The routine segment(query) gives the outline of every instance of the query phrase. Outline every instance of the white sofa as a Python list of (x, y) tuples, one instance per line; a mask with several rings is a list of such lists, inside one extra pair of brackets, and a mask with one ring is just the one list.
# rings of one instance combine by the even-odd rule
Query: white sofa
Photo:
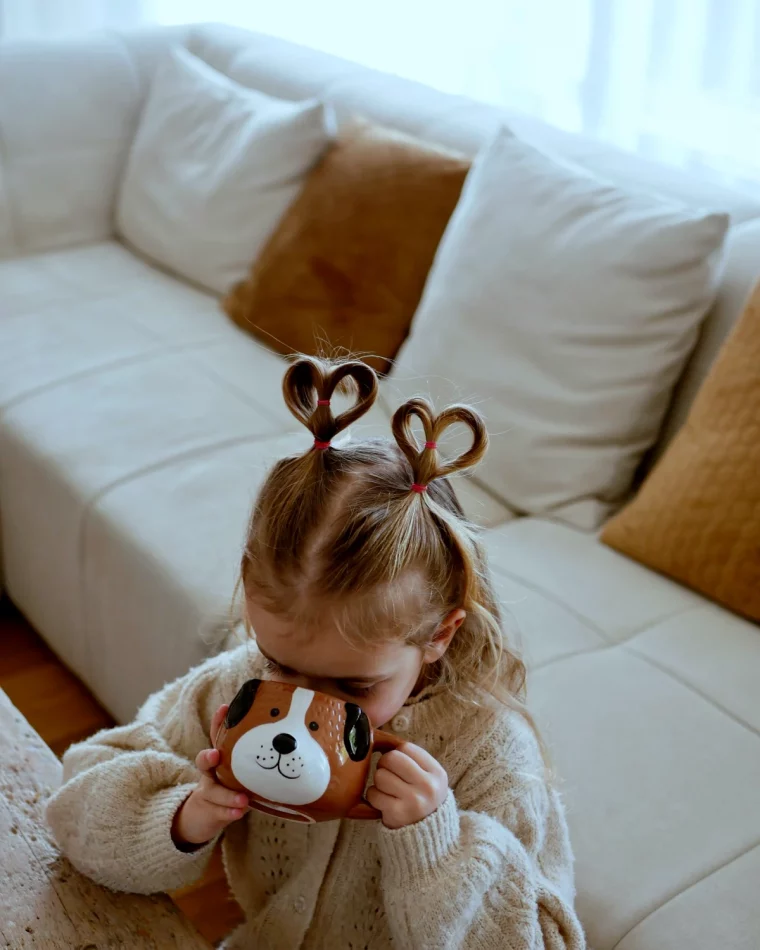
[[(502, 115), (498, 111), (262, 36), (213, 26), (99, 36), (50, 44), (0, 45), (0, 509), (4, 587), (52, 647), (120, 721), (130, 718), (142, 698), (216, 649), (235, 619), (229, 604), (250, 500), (269, 462), (303, 438), (278, 396), (283, 362), (230, 325), (214, 298), (151, 267), (114, 238), (115, 193), (151, 72), (165, 47), (179, 42), (233, 79), (283, 98), (327, 97), (343, 117), (353, 112), (472, 154)], [(760, 947), (760, 629), (606, 549), (593, 537), (547, 519), (517, 518), (498, 500), (469, 480), (460, 487), (468, 512), (488, 528), (487, 543), (502, 596), (521, 631), (531, 669), (530, 693), (563, 783), (577, 859), (578, 907), (595, 950), (751, 950)], [(760, 203), (520, 117), (507, 117), (516, 132), (620, 183), (731, 213), (732, 223), (723, 287), (679, 388), (658, 452), (677, 428), (757, 273), (760, 260)], [(380, 407), (369, 424), (386, 428), (387, 417)]]

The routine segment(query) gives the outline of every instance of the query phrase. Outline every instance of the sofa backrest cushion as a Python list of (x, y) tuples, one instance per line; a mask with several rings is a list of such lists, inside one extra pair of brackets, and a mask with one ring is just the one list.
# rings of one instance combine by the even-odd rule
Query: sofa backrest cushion
[(457, 155), (427, 146), (416, 139), (366, 123), (356, 122), (324, 156), (250, 270), (250, 274), (226, 298), (223, 306), (233, 321), (279, 352), (321, 352), (326, 345), (363, 354), (365, 361), (384, 374), (409, 331), (438, 246), (449, 219), (456, 206), (470, 163)]
[(715, 297), (727, 219), (616, 186), (534, 148), (504, 126), (476, 160), (438, 250), (410, 335), (400, 352), (390, 381), (407, 399), (421, 388), (431, 391), (437, 404), (475, 400), (485, 415), (491, 436), (489, 454), (473, 476), (516, 511), (539, 515), (551, 515), (584, 528), (596, 528), (627, 493), (644, 452), (655, 443), (674, 386), (695, 343), (699, 326)]
[(117, 187), (144, 93), (146, 73), (154, 67), (156, 50), (182, 38), (185, 32), (168, 30), (158, 35), (153, 30), (140, 35), (140, 56), (135, 55), (134, 44), (128, 47), (117, 35), (105, 34), (62, 41), (0, 42), (0, 257), (23, 255), (52, 248), (97, 241), (113, 234), (113, 208)]
[(179, 46), (163, 56), (154, 76), (126, 164), (117, 204), (117, 232), (150, 259), (173, 273), (221, 295), (242, 279), (291, 204), (297, 198), (310, 171), (331, 143), (335, 126), (331, 108), (314, 99), (295, 104), (240, 85)]
[(686, 423), (630, 505), (608, 523), (601, 537), (607, 544), (651, 568), (673, 578), (753, 620), (760, 622), (760, 369), (760, 287), (758, 283), (695, 401)]

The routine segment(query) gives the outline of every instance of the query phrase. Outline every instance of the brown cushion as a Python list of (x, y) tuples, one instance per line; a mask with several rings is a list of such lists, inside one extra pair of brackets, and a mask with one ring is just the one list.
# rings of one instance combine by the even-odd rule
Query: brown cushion
[(686, 423), (633, 501), (604, 528), (602, 541), (658, 571), (664, 573), (751, 619), (760, 620), (760, 287), (759, 283), (696, 399)]
[(233, 289), (222, 304), (233, 321), (279, 351), (313, 354), (342, 346), (355, 353), (375, 355), (366, 361), (384, 372), (406, 336), (442, 234), (457, 201), (470, 164), (466, 160), (395, 133), (363, 123), (352, 126), (324, 156), (253, 266), (250, 276)]

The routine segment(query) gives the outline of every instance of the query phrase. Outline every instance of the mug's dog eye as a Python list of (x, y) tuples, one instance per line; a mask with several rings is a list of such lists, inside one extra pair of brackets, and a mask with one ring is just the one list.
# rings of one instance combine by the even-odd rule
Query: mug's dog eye
[(279, 715), (280, 711), (278, 708), (272, 708), (270, 711), (270, 716), (275, 717)]
[(312, 731), (317, 731), (319, 728), (319, 724), (315, 721), (313, 721), (309, 723), (309, 729)]

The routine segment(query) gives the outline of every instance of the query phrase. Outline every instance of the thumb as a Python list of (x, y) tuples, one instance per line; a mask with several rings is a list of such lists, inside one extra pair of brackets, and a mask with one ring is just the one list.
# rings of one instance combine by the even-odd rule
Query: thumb
[(212, 718), (210, 729), (210, 737), (213, 745), (214, 743), (215, 745), (218, 734), (229, 708), (229, 704), (222, 704), (214, 714)]
[(219, 751), (215, 749), (205, 749), (198, 753), (195, 760), (195, 764), (198, 769), (205, 774), (211, 775), (212, 771), (219, 763), (221, 756)]

